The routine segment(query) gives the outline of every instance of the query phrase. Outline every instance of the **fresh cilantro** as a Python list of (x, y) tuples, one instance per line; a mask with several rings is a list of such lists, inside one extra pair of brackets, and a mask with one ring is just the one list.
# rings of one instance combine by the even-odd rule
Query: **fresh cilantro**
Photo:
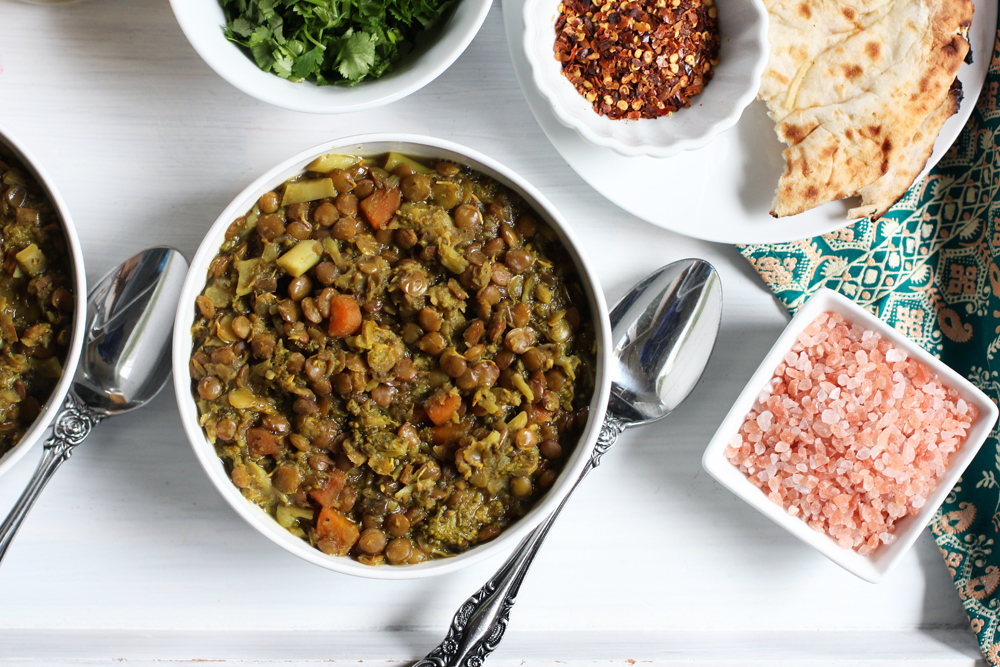
[(324, 57), (324, 46), (316, 46), (295, 59), (292, 71), (293, 78), (299, 80), (304, 79), (312, 73), (319, 69), (322, 65)]
[(410, 51), (418, 34), (438, 23), (458, 0), (219, 0), (226, 16), (225, 37), (247, 49), (260, 69), (291, 80), (311, 80), (319, 85), (336, 84), (353, 85), (363, 80), (377, 77), (391, 70), (393, 63)]
[(371, 35), (363, 32), (358, 32), (351, 35), (344, 40), (337, 58), (339, 72), (345, 79), (353, 81), (359, 80), (369, 73), (376, 60), (375, 41)]
[(229, 28), (235, 34), (243, 38), (248, 38), (253, 32), (253, 28), (250, 23), (244, 18), (240, 17), (230, 23)]
[(292, 60), (286, 55), (280, 52), (276, 57), (272, 67), (272, 71), (283, 78), (291, 78), (292, 72)]

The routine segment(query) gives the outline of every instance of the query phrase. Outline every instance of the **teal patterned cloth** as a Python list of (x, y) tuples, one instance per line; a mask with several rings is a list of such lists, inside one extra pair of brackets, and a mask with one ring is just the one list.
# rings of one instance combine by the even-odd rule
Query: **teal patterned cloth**
[[(740, 247), (741, 252), (792, 313), (814, 292), (823, 286), (839, 291), (886, 321), (969, 378), (995, 401), (1000, 403), (1000, 145), (1000, 33), (999, 29), (986, 82), (973, 114), (956, 142), (925, 180), (913, 186), (903, 199), (877, 223), (866, 219), (832, 233), (796, 242)], [(992, 666), (1000, 663), (1000, 441), (996, 428), (929, 526), (952, 576), (984, 655)]]

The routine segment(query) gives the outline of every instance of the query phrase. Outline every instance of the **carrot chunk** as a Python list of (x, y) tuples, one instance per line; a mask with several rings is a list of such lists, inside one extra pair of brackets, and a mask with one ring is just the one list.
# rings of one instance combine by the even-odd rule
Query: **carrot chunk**
[(316, 527), (316, 536), (320, 547), (326, 554), (344, 556), (348, 554), (360, 536), (360, 532), (358, 526), (343, 514), (334, 509), (323, 508), (318, 515)]
[(383, 228), (393, 217), (401, 202), (401, 192), (397, 187), (387, 189), (378, 189), (360, 202), (361, 210), (372, 227), (377, 230)]
[(467, 420), (456, 423), (450, 421), (431, 427), (432, 441), (434, 445), (442, 445), (457, 442), (463, 437), (469, 433), (471, 429), (472, 421)]
[(451, 419), (461, 405), (461, 398), (456, 391), (448, 392), (440, 390), (427, 400), (424, 406), (426, 412), (428, 416), (435, 425), (439, 425), (443, 424)]
[(338, 469), (330, 470), (330, 477), (324, 486), (315, 488), (309, 491), (307, 494), (324, 508), (336, 507), (339, 496), (344, 487), (347, 480), (346, 475)]
[(339, 295), (330, 300), (330, 318), (328, 332), (331, 336), (343, 337), (353, 334), (361, 327), (362, 317), (359, 305), (355, 299), (348, 295)]

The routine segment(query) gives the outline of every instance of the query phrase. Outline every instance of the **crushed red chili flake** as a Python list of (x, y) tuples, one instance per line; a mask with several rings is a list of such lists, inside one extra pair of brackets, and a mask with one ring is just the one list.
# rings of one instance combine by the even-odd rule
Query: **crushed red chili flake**
[(563, 73), (599, 114), (615, 120), (624, 119), (656, 118), (690, 106), (691, 101), (709, 81), (718, 62), (719, 45), (718, 12), (712, 0), (612, 0), (599, 4), (586, 0), (562, 0), (556, 22), (555, 57), (562, 65)]

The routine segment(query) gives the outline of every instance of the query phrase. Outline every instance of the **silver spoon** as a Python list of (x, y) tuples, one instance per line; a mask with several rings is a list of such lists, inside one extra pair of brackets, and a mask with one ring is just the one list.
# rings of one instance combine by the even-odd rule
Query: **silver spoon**
[(26, 488), (0, 528), (0, 561), (21, 524), (52, 475), (90, 433), (93, 426), (108, 417), (141, 407), (150, 401), (164, 385), (170, 374), (170, 341), (175, 309), (187, 269), (187, 263), (179, 251), (168, 247), (155, 247), (137, 254), (101, 279), (88, 295), (84, 346), (73, 384), (55, 421), (52, 435), (45, 443), (41, 460)]
[(554, 512), (524, 539), (496, 574), (464, 603), (456, 613), (445, 640), (412, 667), (479, 667), (498, 645), (504, 634), (510, 612), (523, 579), (538, 549), (569, 496), (615, 442), (624, 429), (658, 420), (669, 414), (686, 398), (701, 376), (713, 349), (721, 318), (722, 304), (721, 285), (714, 267), (702, 260), (690, 259), (672, 263), (643, 279), (626, 294), (610, 313), (615, 361), (608, 412), (592, 456), (576, 483)]

